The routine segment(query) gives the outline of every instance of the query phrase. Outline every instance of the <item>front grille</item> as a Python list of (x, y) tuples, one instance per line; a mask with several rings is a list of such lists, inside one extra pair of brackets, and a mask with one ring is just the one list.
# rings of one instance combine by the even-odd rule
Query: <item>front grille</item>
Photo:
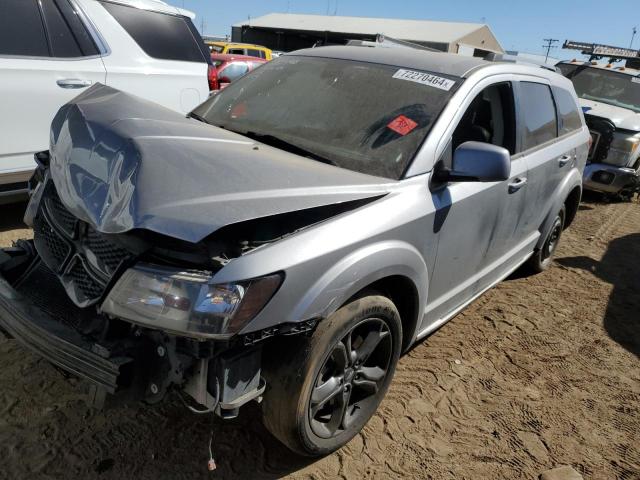
[(52, 228), (45, 218), (43, 212), (39, 211), (35, 217), (33, 226), (34, 230), (34, 236), (39, 239), (39, 243), (43, 246), (41, 255), (53, 271), (58, 271), (62, 266), (71, 253), (71, 248), (70, 244)]
[(599, 117), (586, 115), (585, 118), (592, 137), (593, 142), (589, 153), (588, 160), (589, 163), (601, 163), (606, 161), (613, 138), (615, 130), (615, 125), (609, 120)]
[(104, 285), (100, 284), (89, 274), (88, 270), (78, 256), (76, 256), (65, 274), (72, 280), (74, 286), (82, 292), (87, 298), (96, 298), (100, 297), (104, 289)]
[(132, 258), (130, 253), (94, 229), (87, 223), (76, 218), (63, 204), (58, 196), (53, 184), (50, 180), (45, 188), (34, 222), (34, 242), (40, 256), (44, 262), (59, 278), (71, 299), (77, 305), (83, 307), (96, 303), (103, 295), (110, 280), (122, 264)]
[(21, 294), (27, 298), (39, 309), (69, 326), (78, 328), (83, 317), (81, 313), (83, 311), (72, 303), (61, 284), (52, 270), (42, 262), (38, 262), (26, 274), (15, 287)]

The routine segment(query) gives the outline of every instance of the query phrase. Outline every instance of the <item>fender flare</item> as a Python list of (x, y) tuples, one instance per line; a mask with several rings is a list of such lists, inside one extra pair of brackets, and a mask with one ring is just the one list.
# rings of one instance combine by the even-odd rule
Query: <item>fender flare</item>
[(415, 338), (426, 303), (428, 282), (428, 271), (422, 255), (415, 247), (405, 242), (395, 240), (378, 242), (352, 252), (336, 263), (318, 279), (296, 305), (292, 318), (326, 318), (337, 310), (356, 294), (375, 282), (391, 276), (403, 276), (412, 282), (418, 297), (417, 318), (412, 332), (404, 332), (404, 336), (411, 335), (411, 341)]
[(578, 186), (582, 191), (582, 178), (581, 173), (574, 169), (563, 181), (557, 188), (554, 194), (550, 209), (539, 229), (541, 234), (536, 245), (536, 249), (542, 248), (545, 240), (550, 230), (556, 215), (565, 203), (570, 193)]

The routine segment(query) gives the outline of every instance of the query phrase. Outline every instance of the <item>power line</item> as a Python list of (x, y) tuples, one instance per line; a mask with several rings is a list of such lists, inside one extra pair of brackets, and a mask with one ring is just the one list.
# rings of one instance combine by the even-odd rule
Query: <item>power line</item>
[(542, 47), (546, 49), (545, 62), (547, 61), (550, 51), (553, 48), (557, 48), (554, 44), (560, 41), (559, 40), (550, 38), (546, 39), (543, 39), (545, 43)]

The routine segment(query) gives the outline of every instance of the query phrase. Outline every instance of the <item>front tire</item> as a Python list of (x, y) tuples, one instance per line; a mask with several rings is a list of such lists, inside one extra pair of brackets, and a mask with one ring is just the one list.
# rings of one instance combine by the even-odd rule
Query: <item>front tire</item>
[(552, 263), (554, 255), (559, 243), (564, 227), (564, 223), (566, 216), (566, 209), (564, 205), (554, 219), (550, 230), (541, 248), (536, 250), (528, 263), (529, 268), (535, 273), (539, 273), (548, 269)]
[(395, 305), (387, 298), (374, 293), (356, 299), (345, 305), (319, 324), (311, 337), (290, 339), (287, 345), (275, 343), (267, 354), (265, 365), (265, 375), (269, 389), (265, 395), (263, 405), (263, 417), (266, 428), (291, 450), (306, 456), (320, 456), (333, 452), (348, 443), (364, 426), (375, 412), (386, 392), (393, 376), (400, 355), (402, 331), (400, 317)]

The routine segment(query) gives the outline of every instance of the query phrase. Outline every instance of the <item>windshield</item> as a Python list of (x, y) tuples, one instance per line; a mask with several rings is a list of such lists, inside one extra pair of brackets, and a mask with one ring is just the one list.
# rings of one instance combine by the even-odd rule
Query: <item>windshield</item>
[(640, 78), (624, 73), (581, 65), (557, 64), (562, 73), (573, 82), (577, 95), (581, 98), (597, 101), (632, 110), (640, 113)]
[(460, 82), (460, 78), (440, 76), (384, 65), (335, 59), (311, 57), (283, 56), (266, 64), (231, 85), (193, 111), (196, 115), (211, 124), (249, 136), (265, 143), (350, 170), (399, 180), (408, 166), (433, 124)]

